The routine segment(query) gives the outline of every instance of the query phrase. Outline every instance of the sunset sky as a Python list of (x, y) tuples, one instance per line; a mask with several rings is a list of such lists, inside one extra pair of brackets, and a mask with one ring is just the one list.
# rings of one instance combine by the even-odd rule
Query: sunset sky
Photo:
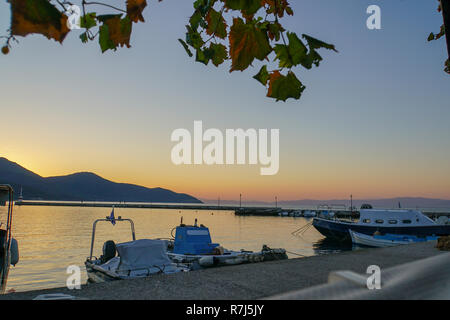
[[(82, 45), (77, 29), (69, 34), (63, 45), (37, 35), (20, 38), (7, 56), (0, 56), (0, 105), (2, 129), (1, 155), (43, 176), (63, 175), (81, 171), (92, 171), (110, 180), (171, 189), (205, 199), (238, 199), (241, 192), (244, 199), (272, 201), (277, 194), (279, 200), (349, 198), (374, 198), (404, 196), (417, 196), (450, 199), (450, 76), (442, 71), (447, 52), (444, 40), (427, 43), (429, 32), (438, 32), (443, 18), (437, 11), (437, 1), (291, 0), (295, 15), (284, 19), (286, 26), (299, 34), (305, 33), (335, 45), (339, 53), (324, 50), (320, 51), (324, 59), (320, 67), (310, 70), (298, 69), (297, 75), (307, 87), (301, 99), (278, 103), (265, 97), (265, 89), (252, 78), (262, 65), (258, 62), (247, 71), (229, 73), (229, 63), (217, 68), (200, 64), (189, 58), (177, 40), (184, 37), (186, 23), (193, 10), (191, 1), (150, 1), (144, 13), (146, 23), (134, 25), (130, 48), (102, 54), (97, 43)], [(276, 176), (260, 176), (259, 166), (174, 166), (169, 154), (175, 143), (170, 141), (171, 132), (179, 127), (193, 131), (194, 120), (202, 120), (204, 128), (280, 129), (280, 169)], [(366, 7), (377, 3), (382, 9), (382, 31), (366, 29)], [(10, 20), (9, 3), (0, 1), (0, 34), (6, 34)]]

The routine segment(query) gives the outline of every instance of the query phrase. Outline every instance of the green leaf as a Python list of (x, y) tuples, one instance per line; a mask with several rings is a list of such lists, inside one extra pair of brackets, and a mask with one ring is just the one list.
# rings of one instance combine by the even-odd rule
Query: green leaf
[(291, 70), (286, 76), (282, 75), (277, 71), (274, 71), (270, 76), (269, 87), (267, 96), (276, 99), (276, 101), (285, 101), (290, 98), (296, 99), (298, 100), (305, 88), (295, 75)]
[(230, 56), (232, 60), (232, 67), (230, 71), (238, 70), (242, 71), (248, 68), (255, 59), (261, 60), (265, 59), (272, 50), (266, 33), (261, 28), (262, 25), (250, 22), (246, 23), (240, 18), (235, 18), (229, 34), (230, 48)]
[(111, 39), (110, 40), (109, 30), (108, 26), (105, 24), (99, 27), (99, 42), (101, 49), (102, 53), (103, 53), (109, 49), (117, 50), (116, 49), (116, 47)]
[(200, 12), (203, 17), (205, 16), (210, 9), (211, 8), (213, 7), (217, 0), (198, 0), (194, 2), (194, 8)]
[(312, 49), (317, 49), (324, 48), (338, 52), (335, 48), (335, 46), (324, 42), (309, 36), (305, 34), (302, 35), (302, 36), (307, 42), (311, 50)]
[(178, 40), (182, 45), (189, 56), (190, 57), (194, 56), (193, 55), (185, 41), (181, 40), (183, 39), (178, 39)]
[(96, 13), (87, 13), (87, 14), (81, 17), (80, 20), (80, 24), (81, 28), (89, 29), (97, 25), (96, 17)]
[(210, 49), (212, 53), (211, 62), (217, 67), (223, 63), (228, 57), (228, 54), (227, 49), (223, 44), (219, 44), (211, 43), (209, 50)]
[(279, 68), (290, 68), (299, 64), (307, 60), (307, 49), (303, 42), (299, 39), (295, 33), (289, 33), (288, 31), (287, 36), (289, 40), (289, 44), (287, 45), (281, 44), (277, 44), (274, 49), (275, 53), (276, 53), (276, 57), (279, 61)]
[(197, 30), (200, 24), (203, 19), (203, 18), (199, 10), (196, 10), (192, 16), (190, 18), (189, 22), (193, 30)]
[(265, 86), (267, 85), (268, 79), (269, 81), (270, 76), (267, 70), (267, 66), (265, 64), (260, 70), (253, 78), (255, 79)]
[(284, 28), (282, 27), (280, 23), (276, 22), (274, 23), (269, 23), (267, 27), (268, 29), (269, 36), (272, 40), (274, 39), (277, 41), (281, 40), (280, 39), (281, 33), (284, 32)]
[(84, 32), (79, 36), (81, 40), (83, 43), (87, 43), (88, 41), (87, 33), (85, 32)]
[(196, 61), (204, 64), (207, 65), (213, 56), (214, 54), (212, 50), (208, 48), (204, 49), (199, 48), (196, 52)]
[(237, 10), (242, 11), (243, 14), (247, 16), (251, 16), (255, 14), (262, 6), (262, 1), (260, 0), (224, 0), (225, 4), (226, 7), (233, 10)]
[(226, 22), (221, 13), (211, 8), (206, 18), (208, 23), (208, 26), (206, 31), (208, 35), (214, 35), (222, 39), (225, 39), (227, 35), (227, 29), (226, 31), (227, 26)]
[(199, 33), (188, 25), (186, 25), (186, 27), (188, 31), (186, 34), (186, 40), (187, 44), (191, 45), (192, 47), (196, 49), (200, 49), (203, 46), (204, 42), (200, 34), (201, 33)]
[(123, 14), (108, 14), (106, 15), (101, 15), (97, 16), (97, 20), (104, 23), (105, 22), (110, 19), (117, 18), (115, 17), (121, 18)]
[(130, 38), (132, 30), (132, 23), (131, 19), (127, 16), (121, 20), (121, 15), (114, 15), (104, 21), (103, 25), (99, 29), (100, 34), (99, 39), (100, 46), (103, 52), (109, 49), (115, 49), (119, 46), (124, 46), (130, 47)]

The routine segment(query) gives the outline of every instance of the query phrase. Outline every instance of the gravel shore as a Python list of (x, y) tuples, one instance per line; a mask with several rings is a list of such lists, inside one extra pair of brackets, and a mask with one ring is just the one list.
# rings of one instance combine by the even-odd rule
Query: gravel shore
[(68, 294), (80, 299), (134, 300), (177, 299), (187, 300), (230, 299), (242, 300), (247, 299), (258, 299), (291, 291), (326, 283), (330, 272), (340, 270), (349, 270), (364, 274), (369, 265), (378, 265), (382, 269), (441, 254), (442, 252), (435, 248), (436, 240), (431, 242), (414, 244), (389, 248), (379, 248), (359, 250), (319, 256), (261, 263), (222, 267), (169, 275), (158, 275), (144, 279), (118, 281), (107, 283), (83, 285), (80, 290), (70, 290), (66, 288), (59, 288), (7, 294), (0, 296), (0, 299), (15, 300), (27, 300), (32, 299), (41, 294), (60, 293)]

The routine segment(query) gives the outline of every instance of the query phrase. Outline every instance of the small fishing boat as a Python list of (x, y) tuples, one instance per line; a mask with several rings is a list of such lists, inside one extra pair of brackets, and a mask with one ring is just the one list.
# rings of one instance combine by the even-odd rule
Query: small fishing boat
[[(88, 276), (90, 282), (106, 282), (115, 280), (132, 279), (146, 277), (158, 274), (170, 274), (185, 271), (189, 271), (189, 267), (185, 265), (175, 263), (170, 260), (167, 254), (167, 241), (163, 240), (143, 239), (136, 240), (135, 236), (134, 223), (131, 219), (114, 218), (114, 210), (110, 216), (103, 219), (99, 219), (94, 222), (91, 244), (90, 254), (85, 263)], [(93, 256), (96, 226), (98, 222), (109, 222), (114, 225), (118, 222), (124, 222), (128, 221), (131, 225), (132, 241), (116, 244), (111, 240), (104, 242), (102, 256), (99, 258)]]
[(425, 215), (421, 211), (411, 210), (360, 209), (360, 218), (356, 221), (351, 221), (339, 219), (334, 216), (321, 214), (313, 219), (313, 225), (320, 233), (329, 238), (341, 241), (351, 241), (349, 230), (367, 235), (372, 235), (377, 231), (382, 234), (406, 235), (419, 237), (436, 236), (443, 236), (450, 235), (450, 225), (443, 225), (437, 223)]
[(191, 263), (193, 268), (197, 267), (209, 267), (231, 265), (260, 262), (275, 260), (282, 260), (288, 258), (285, 249), (272, 249), (264, 245), (261, 251), (255, 252), (242, 250), (240, 251), (231, 251), (223, 248), (217, 243), (212, 243), (211, 236), (208, 228), (203, 225), (197, 226), (197, 218), (194, 225), (186, 225), (182, 223), (171, 231), (176, 231), (174, 239), (169, 245), (168, 250), (168, 255), (174, 262), (181, 263)]
[(14, 191), (12, 187), (8, 185), (0, 185), (0, 201), (6, 205), (6, 201), (8, 204), (6, 215), (6, 221), (0, 222), (0, 293), (4, 293), (6, 288), (10, 265), (16, 265), (19, 260), (18, 241), (12, 237), (12, 221), (14, 200)]
[(413, 243), (430, 241), (439, 239), (435, 236), (420, 237), (409, 235), (387, 234), (382, 235), (380, 234), (368, 235), (349, 230), (350, 235), (353, 243), (359, 245), (374, 247), (388, 247), (409, 244)]

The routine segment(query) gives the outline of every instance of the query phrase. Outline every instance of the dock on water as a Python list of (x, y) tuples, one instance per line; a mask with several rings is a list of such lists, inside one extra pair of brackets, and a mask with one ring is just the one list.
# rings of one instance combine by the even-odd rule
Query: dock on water
[(146, 278), (133, 280), (123, 280), (106, 283), (82, 285), (80, 290), (70, 290), (64, 287), (59, 288), (6, 294), (0, 297), (5, 300), (28, 300), (44, 294), (59, 293), (71, 295), (78, 299), (99, 300), (173, 300), (177, 299), (186, 300), (209, 300), (213, 299), (230, 300), (261, 299), (326, 283), (331, 272), (339, 270), (347, 270), (365, 274), (369, 265), (378, 265), (381, 270), (435, 256), (449, 253), (435, 248), (436, 241), (426, 242), (387, 248), (377, 248), (351, 251), (332, 254), (293, 259), (206, 269), (182, 273), (163, 275), (158, 275)]
[[(190, 204), (164, 203), (149, 203), (127, 202), (118, 202), (114, 203), (108, 202), (82, 201), (33, 201), (22, 200), (14, 202), (16, 206), (49, 206), (72, 207), (86, 207), (109, 208), (113, 207), (119, 208), (161, 209), (184, 210), (230, 211), (232, 211), (239, 216), (278, 216), (280, 212), (309, 211), (314, 211), (319, 212), (324, 209), (299, 208), (295, 209), (290, 208), (272, 207), (236, 206), (230, 205), (218, 205), (195, 203)], [(337, 218), (359, 218), (359, 210), (354, 210), (339, 208), (329, 208), (328, 211), (334, 211)], [(427, 211), (423, 211), (424, 214), (432, 218), (437, 218), (441, 216), (445, 216), (450, 217), (450, 212)]]

